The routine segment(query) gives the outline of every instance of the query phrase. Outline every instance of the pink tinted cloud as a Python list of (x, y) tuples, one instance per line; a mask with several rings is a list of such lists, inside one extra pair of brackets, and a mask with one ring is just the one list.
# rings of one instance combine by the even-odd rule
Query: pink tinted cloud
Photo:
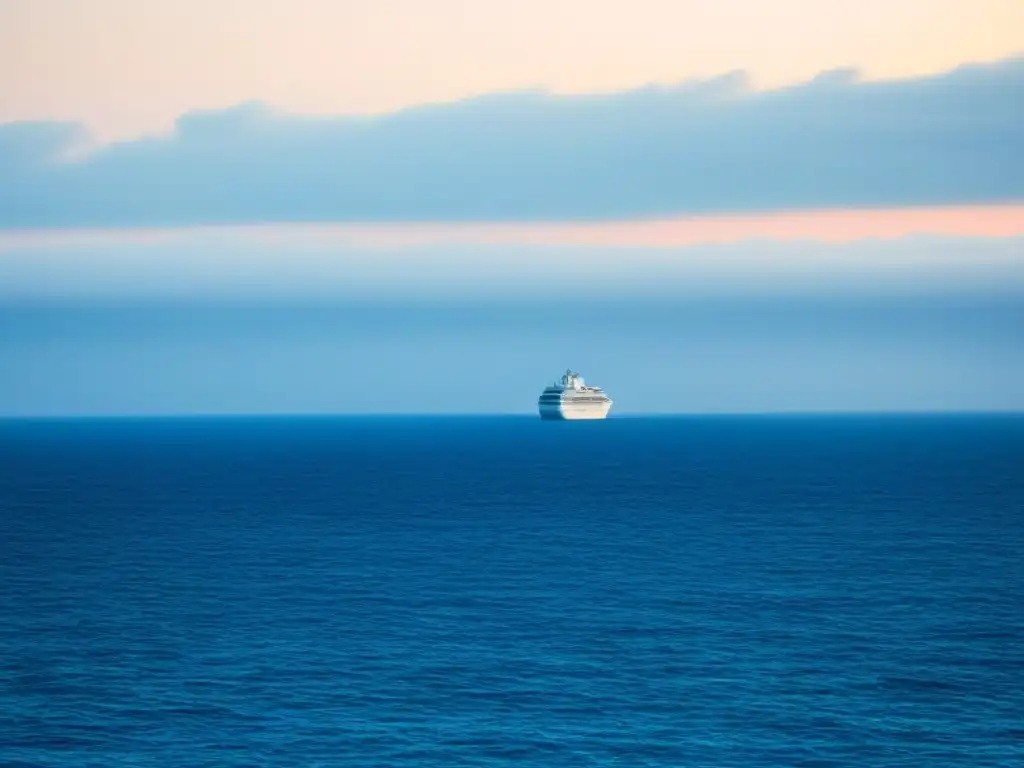
[(740, 215), (688, 216), (658, 219), (596, 222), (506, 223), (315, 225), (298, 228), (270, 226), (248, 230), (260, 238), (282, 238), (289, 240), (300, 234), (313, 238), (339, 239), (356, 246), (401, 247), (435, 244), (501, 244), (665, 248), (675, 248), (701, 244), (738, 242), (746, 240), (809, 241), (841, 243), (867, 239), (892, 239), (921, 234), (964, 237), (1005, 237), (1024, 236), (1024, 203), (1002, 205), (885, 209), (803, 211)]
[(202, 231), (267, 243), (397, 248), (437, 244), (468, 245), (516, 244), (520, 245), (670, 248), (750, 240), (807, 241), (842, 243), (868, 239), (894, 239), (915, 235), (998, 238), (1024, 236), (1024, 202), (1001, 205), (799, 211), (773, 213), (675, 217), (658, 219), (591, 222), (300, 224), (276, 224), (158, 229), (78, 230), (14, 230), (0, 233), (0, 250), (36, 246), (166, 242), (184, 234)]

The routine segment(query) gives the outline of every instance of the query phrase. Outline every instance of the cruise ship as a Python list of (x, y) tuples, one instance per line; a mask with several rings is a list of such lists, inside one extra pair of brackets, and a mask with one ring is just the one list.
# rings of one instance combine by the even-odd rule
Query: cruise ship
[(583, 379), (578, 373), (567, 370), (560, 381), (548, 386), (540, 396), (538, 405), (541, 418), (545, 420), (566, 420), (605, 419), (612, 405), (612, 400), (598, 387), (586, 386)]

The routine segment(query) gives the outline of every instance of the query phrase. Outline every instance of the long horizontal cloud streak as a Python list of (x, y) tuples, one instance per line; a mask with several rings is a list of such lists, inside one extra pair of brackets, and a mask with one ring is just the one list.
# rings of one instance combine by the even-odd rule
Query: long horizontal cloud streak
[(778, 295), (1005, 295), (1024, 296), (1024, 238), (911, 237), (888, 241), (870, 240), (836, 244), (807, 241), (757, 241), (672, 248), (494, 244), (460, 245), (425, 245), (401, 248), (346, 247), (328, 242), (261, 243), (230, 232), (186, 232), (151, 242), (116, 242), (18, 247), (0, 252), (0, 302), (77, 300), (102, 301), (176, 300), (289, 302), (318, 300), (439, 301), (466, 299), (570, 300)]
[(0, 125), (0, 227), (148, 226), (285, 221), (361, 221), (552, 220), (856, 206), (889, 206), (988, 203), (1024, 199), (1024, 58), (991, 65), (963, 67), (940, 76), (900, 81), (860, 83), (852, 72), (826, 73), (808, 84), (764, 93), (751, 92), (743, 75), (603, 96), (555, 97), (539, 93), (502, 94), (452, 104), (417, 108), (374, 119), (295, 117), (252, 104), (225, 111), (185, 115), (172, 136), (113, 144), (74, 161), (66, 158), (84, 138), (76, 125), (44, 123)]
[(872, 238), (893, 239), (915, 235), (962, 237), (1024, 237), (1024, 204), (928, 207), (883, 209), (798, 211), (752, 215), (723, 215), (594, 222), (426, 223), (289, 224), (193, 227), (90, 229), (75, 228), (15, 230), (0, 231), (0, 253), (17, 249), (89, 245), (145, 244), (213, 235), (286, 248), (312, 243), (322, 247), (393, 248), (432, 245), (491, 245), (495, 244), (670, 248), (712, 243), (732, 243), (750, 240), (811, 240), (826, 243), (843, 243)]

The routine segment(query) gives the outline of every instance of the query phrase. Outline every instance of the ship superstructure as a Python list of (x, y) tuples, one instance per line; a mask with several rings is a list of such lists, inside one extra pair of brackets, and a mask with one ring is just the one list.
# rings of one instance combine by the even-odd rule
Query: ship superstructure
[(600, 387), (586, 386), (582, 377), (568, 368), (559, 381), (547, 387), (540, 396), (538, 405), (541, 418), (547, 420), (567, 420), (600, 419), (606, 418), (613, 402)]

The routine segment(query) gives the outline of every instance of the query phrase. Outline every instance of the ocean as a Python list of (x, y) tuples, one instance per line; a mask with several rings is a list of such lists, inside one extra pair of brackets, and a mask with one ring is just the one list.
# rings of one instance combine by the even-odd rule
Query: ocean
[(523, 417), (10, 420), (0, 423), (0, 767), (407, 766), (859, 766), (1024, 766), (1024, 416), (793, 416), (613, 417), (603, 422), (558, 423)]

